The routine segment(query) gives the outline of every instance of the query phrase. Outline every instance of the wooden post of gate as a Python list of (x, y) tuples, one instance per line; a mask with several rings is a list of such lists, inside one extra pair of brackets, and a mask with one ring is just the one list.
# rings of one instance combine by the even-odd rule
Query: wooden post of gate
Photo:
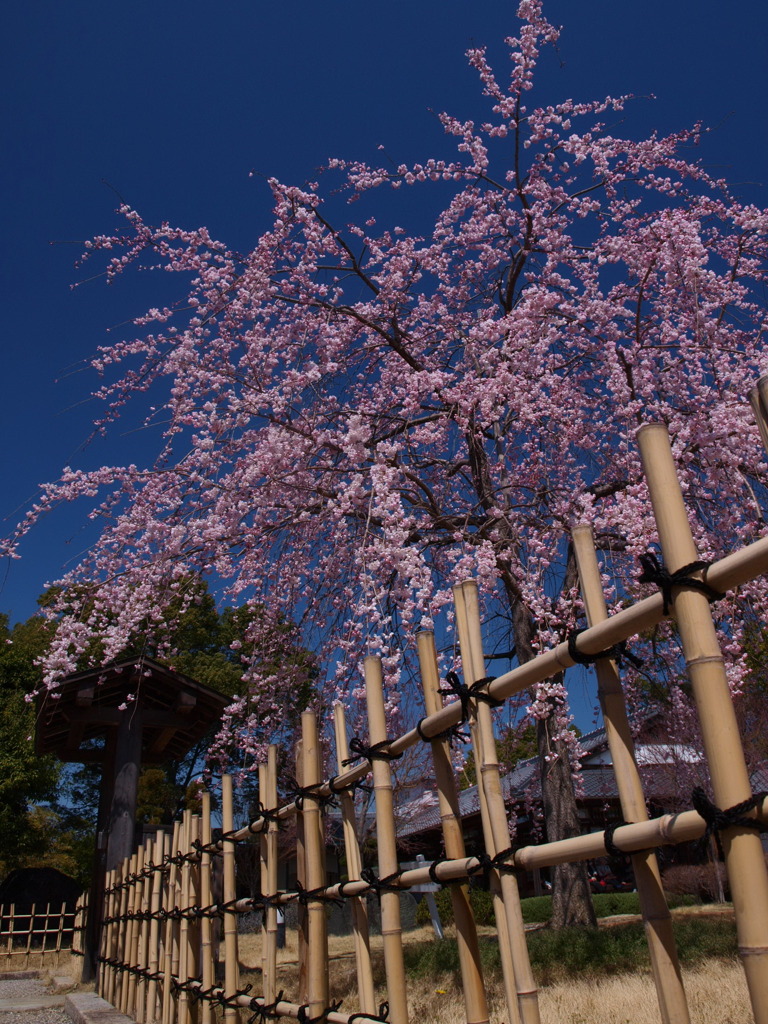
[[(655, 850), (637, 852), (631, 856), (661, 1013), (664, 1024), (688, 1024), (689, 1015), (675, 943), (671, 917), (664, 894)], [(595, 662), (599, 697), (620, 800), (623, 819), (627, 822), (647, 821), (648, 817), (642, 785), (635, 759), (634, 746), (617, 664), (613, 659), (605, 658)], [(591, 526), (583, 523), (572, 530), (572, 538), (588, 626), (606, 620), (608, 616)]]
[[(723, 811), (751, 798), (751, 789), (725, 669), (706, 595), (696, 590), (683, 587), (673, 590), (673, 610), (699, 715), (705, 753), (709, 766), (715, 802)], [(759, 833), (753, 829), (734, 825), (720, 832), (735, 911), (739, 950), (745, 971), (756, 1024), (768, 1024), (768, 877)], [(662, 424), (648, 424), (638, 431), (638, 441), (666, 567), (670, 574), (699, 560), (687, 516), (666, 427)]]
[[(488, 1024), (488, 1011), (482, 973), (477, 932), (469, 900), (468, 886), (454, 883), (449, 887), (457, 933), (457, 941), (464, 995), (467, 1024)], [(449, 739), (432, 739), (431, 749), (438, 794), (441, 822), (446, 858), (461, 859), (466, 857), (455, 778), (451, 761)], [(439, 693), (439, 672), (434, 637), (432, 631), (421, 631), (417, 637), (418, 652), (426, 714), (431, 716), (444, 706)]]
[[(359, 1005), (362, 1012), (375, 1013), (376, 1009), (370, 947), (368, 911), (365, 896), (351, 896), (352, 906), (352, 920), (355, 945)], [(361, 878), (362, 863), (355, 825), (355, 809), (353, 791), (345, 789), (338, 794), (341, 810), (348, 879), (357, 879)], [(349, 757), (344, 708), (340, 702), (334, 705), (334, 722), (338, 773), (345, 771), (344, 763)]]
[[(310, 899), (308, 903), (308, 976), (307, 1015), (313, 1019), (321, 1015), (328, 1005), (329, 991), (327, 934), (327, 922), (324, 903), (317, 899)], [(302, 811), (306, 856), (306, 889), (311, 891), (325, 887), (324, 827), (319, 800), (308, 793), (302, 798)], [(307, 789), (322, 783), (322, 764), (315, 712), (304, 711), (301, 718), (302, 726), (303, 786)]]
[[(232, 910), (226, 910), (224, 917), (225, 961), (225, 997), (230, 998), (235, 996), (239, 987), (239, 975), (237, 929), (237, 914)], [(222, 847), (223, 865), (223, 895), (225, 905), (236, 899), (235, 856), (234, 843), (226, 837)], [(232, 776), (222, 775), (222, 829), (225, 836), (234, 832)], [(240, 1014), (234, 1006), (226, 1006), (224, 1013), (225, 1024), (239, 1024)]]
[[(391, 1024), (408, 1024), (407, 992), (403, 958), (400, 906), (400, 893), (396, 891), (380, 891), (382, 933)], [(399, 867), (397, 854), (391, 770), (388, 761), (377, 758), (372, 761), (372, 769), (376, 802), (376, 817), (379, 878), (397, 874)], [(370, 742), (371, 746), (388, 741), (381, 662), (378, 657), (368, 656), (364, 663)]]
[[(539, 1024), (540, 1019), (536, 984), (532, 973), (525, 935), (518, 886), (514, 875), (500, 871), (500, 882), (511, 947), (519, 1013), (522, 1024)], [(493, 856), (509, 847), (509, 828), (502, 790), (490, 707), (485, 702), (477, 701), (476, 712), (480, 749), (477, 750), (479, 783), (485, 791), (493, 849), (488, 851)], [(465, 581), (461, 586), (453, 588), (465, 684), (470, 685), (486, 676), (477, 590), (475, 581)]]

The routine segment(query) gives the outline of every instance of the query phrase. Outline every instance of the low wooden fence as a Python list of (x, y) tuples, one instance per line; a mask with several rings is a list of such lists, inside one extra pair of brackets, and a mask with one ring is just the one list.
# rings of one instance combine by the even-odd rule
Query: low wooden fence
[[(222, 834), (212, 832), (209, 795), (204, 795), (201, 815), (186, 813), (170, 835), (159, 834), (108, 877), (99, 984), (101, 995), (140, 1022), (210, 1024), (216, 1012), (231, 1024), (244, 1012), (253, 1021), (289, 1017), (306, 1024), (389, 1020), (395, 1024), (409, 1021), (400, 918), (400, 892), (427, 882), (450, 885), (468, 1024), (488, 1022), (487, 999), (466, 881), (481, 873), (488, 878), (493, 898), (509, 1022), (539, 1024), (538, 997), (526, 946), (516, 873), (621, 852), (632, 859), (663, 1022), (687, 1024), (689, 1015), (655, 848), (719, 833), (735, 907), (739, 946), (756, 1022), (768, 1024), (768, 880), (758, 829), (768, 818), (768, 796), (752, 794), (708, 599), (768, 571), (768, 537), (707, 567), (702, 579), (665, 428), (655, 425), (640, 430), (639, 442), (666, 567), (659, 575), (660, 592), (608, 618), (590, 527), (581, 525), (572, 531), (589, 627), (533, 660), (491, 681), (486, 674), (476, 585), (469, 581), (455, 588), (455, 614), (465, 681), (451, 681), (456, 700), (443, 703), (433, 634), (419, 633), (418, 646), (426, 714), (417, 727), (394, 739), (387, 738), (381, 664), (375, 657), (365, 661), (369, 738), (348, 742), (342, 707), (335, 708), (337, 775), (323, 780), (317, 722), (310, 711), (302, 715), (302, 739), (296, 765), (296, 788), (285, 803), (278, 805), (274, 747), (260, 773), (261, 811), (247, 827), (233, 828), (231, 778), (222, 780)], [(599, 833), (511, 849), (492, 725), (492, 706), (576, 664), (593, 660), (625, 824)], [(636, 633), (649, 630), (669, 613), (675, 615), (699, 716), (716, 805), (697, 792), (691, 811), (648, 819), (615, 657), (618, 646)], [(432, 752), (446, 857), (425, 866), (401, 871), (397, 856), (391, 761), (419, 742)], [(329, 990), (326, 903), (330, 900), (352, 901), (359, 1006), (345, 1012)], [(451, 734), (460, 724), (469, 727), (475, 752), (485, 853), (466, 856), (450, 755)], [(299, 904), (299, 990), (289, 999), (279, 990), (277, 972), (277, 913), (290, 902)], [(262, 911), (262, 990), (255, 993), (240, 986), (237, 941), (238, 914)], [(363, 869), (354, 826), (354, 787), (373, 774), (378, 865), (376, 871)], [(349, 880), (328, 886), (325, 874), (324, 814), (332, 799), (340, 805)], [(261, 895), (238, 900), (235, 889), (235, 845), (256, 840), (261, 848)], [(366, 896), (373, 892), (380, 898), (387, 1003), (378, 1004), (371, 967)], [(277, 827), (291, 817), (296, 819), (298, 880), (293, 891), (278, 890)], [(213, 862), (221, 863), (222, 896), (213, 897)], [(218, 952), (216, 930), (223, 920), (223, 941)]]
[(41, 966), (53, 955), (57, 964), (61, 953), (67, 952), (82, 955), (82, 938), (87, 910), (85, 897), (81, 897), (74, 909), (66, 901), (59, 904), (44, 903), (0, 905), (0, 957), (7, 963), (19, 964), (14, 958), (24, 957), (23, 966), (28, 966), (37, 957)]

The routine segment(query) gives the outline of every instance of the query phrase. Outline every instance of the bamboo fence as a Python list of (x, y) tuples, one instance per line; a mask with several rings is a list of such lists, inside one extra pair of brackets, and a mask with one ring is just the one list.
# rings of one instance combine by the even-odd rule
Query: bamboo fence
[[(632, 858), (663, 1024), (688, 1024), (689, 1014), (655, 849), (710, 835), (716, 814), (735, 910), (739, 947), (756, 1024), (768, 1024), (768, 877), (757, 827), (768, 822), (768, 795), (752, 796), (707, 596), (681, 578), (702, 578), (674, 468), (666, 429), (653, 424), (640, 430), (639, 443), (664, 558), (669, 572), (681, 571), (670, 597), (660, 592), (608, 618), (590, 527), (580, 524), (572, 532), (588, 626), (576, 636), (494, 680), (486, 679), (477, 590), (471, 581), (454, 588), (456, 622), (465, 679), (459, 700), (443, 703), (433, 635), (420, 633), (417, 646), (427, 713), (414, 729), (396, 738), (387, 738), (381, 664), (373, 656), (364, 662), (370, 745), (348, 741), (342, 706), (334, 711), (338, 774), (324, 781), (318, 724), (312, 712), (304, 712), (294, 774), (296, 789), (279, 805), (275, 747), (260, 772), (260, 804), (256, 818), (241, 828), (234, 828), (231, 777), (223, 777), (221, 830), (212, 829), (210, 800), (205, 796), (201, 816), (186, 813), (169, 838), (159, 834), (109, 875), (101, 933), (99, 992), (141, 1024), (210, 1024), (215, 1013), (229, 1023), (287, 1017), (304, 1023), (408, 1022), (407, 984), (403, 961), (400, 893), (429, 882), (451, 885), (467, 1024), (487, 1024), (488, 1010), (476, 929), (465, 885), (475, 874), (485, 874), (493, 894), (509, 1024), (539, 1024), (538, 997), (526, 945), (516, 873), (596, 858), (618, 851)], [(625, 822), (611, 829), (557, 841), (511, 848), (492, 725), (492, 706), (596, 654), (599, 694)], [(699, 715), (715, 803), (672, 815), (648, 818), (613, 648), (669, 615), (675, 617)], [(446, 856), (430, 864), (402, 871), (398, 865), (391, 761), (416, 744), (424, 743), (433, 761)], [(474, 745), (485, 853), (466, 856), (449, 749), (451, 730), (467, 722)], [(344, 1011), (329, 989), (326, 903), (351, 900), (359, 1008)], [(768, 571), (768, 537), (705, 568), (706, 585), (722, 593)], [(292, 1001), (279, 989), (276, 952), (278, 915), (289, 903), (299, 906), (299, 991)], [(262, 991), (254, 993), (239, 984), (237, 916), (256, 910), (262, 912)], [(354, 790), (370, 773), (375, 790), (377, 869), (364, 869), (355, 830)], [(325, 866), (325, 826), (328, 804), (338, 800), (348, 879), (328, 885)], [(380, 900), (387, 1002), (376, 1006), (366, 900), (372, 893)], [(235, 847), (257, 837), (262, 893), (238, 899), (235, 876)], [(296, 819), (296, 889), (279, 890), (277, 827)], [(213, 879), (218, 861), (223, 884), (218, 890)], [(218, 941), (218, 922), (223, 920), (223, 941)]]
[(87, 909), (85, 896), (80, 896), (74, 909), (66, 902), (54, 905), (49, 902), (19, 905), (12, 903), (8, 905), (0, 905), (0, 956), (8, 963), (16, 957), (25, 957), (24, 965), (28, 966), (31, 958), (39, 956), (41, 967), (47, 957), (53, 955), (57, 965), (63, 952), (83, 956), (83, 933)]

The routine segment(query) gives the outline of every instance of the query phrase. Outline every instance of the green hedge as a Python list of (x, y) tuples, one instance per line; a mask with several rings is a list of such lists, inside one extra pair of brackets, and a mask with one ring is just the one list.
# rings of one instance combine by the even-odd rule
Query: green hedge
[[(647, 943), (642, 923), (635, 922), (603, 929), (566, 929), (555, 931), (544, 929), (531, 932), (526, 937), (532, 965), (538, 984), (546, 984), (573, 976), (583, 977), (646, 970), (650, 967)], [(707, 958), (733, 958), (738, 954), (734, 921), (698, 916), (694, 918), (674, 920), (673, 926), (681, 962), (690, 966)], [(458, 979), (459, 968), (457, 947), (454, 938), (406, 945), (404, 951), (407, 972), (414, 976), (431, 976), (442, 973), (454, 973)], [(484, 937), (480, 943), (481, 959), (484, 971), (490, 976), (500, 971), (499, 947), (495, 939)]]
[[(592, 895), (596, 916), (600, 918), (623, 914), (640, 914), (639, 897), (637, 893), (601, 893)], [(523, 920), (528, 924), (549, 922), (552, 915), (552, 897), (548, 895), (537, 897), (530, 897), (521, 901)], [(491, 893), (473, 887), (470, 891), (470, 901), (476, 921), (479, 925), (495, 925)], [(449, 886), (435, 893), (439, 915), (444, 925), (453, 923), (453, 913)], [(698, 902), (694, 897), (683, 895), (668, 895), (668, 905), (672, 908), (679, 906), (692, 905)], [(422, 899), (417, 909), (416, 924), (429, 924), (430, 917), (426, 899)]]

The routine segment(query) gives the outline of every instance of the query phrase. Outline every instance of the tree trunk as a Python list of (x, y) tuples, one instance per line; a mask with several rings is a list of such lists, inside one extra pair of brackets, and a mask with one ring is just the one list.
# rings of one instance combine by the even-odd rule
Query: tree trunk
[[(537, 738), (543, 807), (548, 841), (557, 841), (579, 835), (580, 831), (570, 762), (566, 745), (552, 738), (553, 715), (537, 721)], [(552, 928), (575, 927), (597, 927), (586, 866), (583, 862), (557, 865), (552, 869), (553, 889), (553, 913), (551, 924)], [(504, 573), (505, 588), (512, 612), (513, 632), (518, 659), (521, 664), (534, 658), (533, 640), (534, 626), (530, 611), (520, 598), (509, 573)], [(569, 556), (569, 570), (573, 560)], [(571, 582), (567, 573), (566, 584)], [(561, 677), (552, 682), (562, 682)]]
[[(552, 717), (537, 720), (537, 737), (547, 840), (552, 841), (578, 836), (581, 832), (578, 816), (568, 751), (564, 743), (552, 738), (551, 727), (553, 721)], [(556, 865), (553, 869), (552, 908), (551, 928), (597, 926), (586, 867), (583, 862)]]

